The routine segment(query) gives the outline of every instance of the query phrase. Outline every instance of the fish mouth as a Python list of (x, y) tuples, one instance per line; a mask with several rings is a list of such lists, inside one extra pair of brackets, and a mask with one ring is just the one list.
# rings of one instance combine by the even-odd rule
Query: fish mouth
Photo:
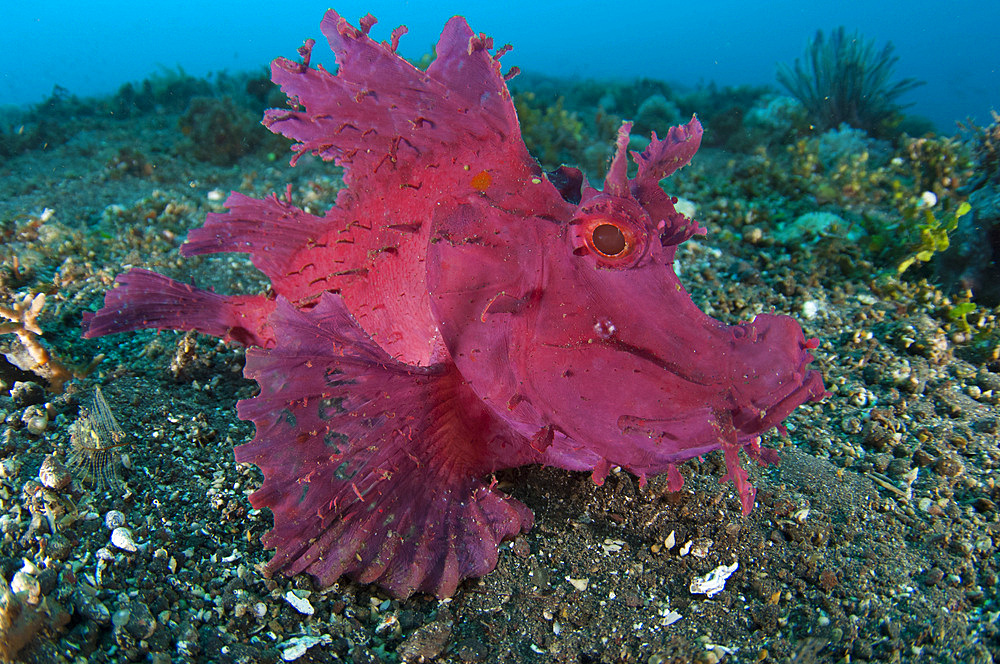
[(631, 344), (614, 335), (606, 339), (600, 339), (602, 345), (617, 351), (626, 353), (653, 364), (659, 368), (695, 385), (707, 386), (717, 382), (706, 376), (693, 373), (677, 363), (664, 359), (651, 350)]
[(682, 364), (665, 359), (653, 351), (643, 347), (635, 345), (623, 340), (615, 334), (611, 333), (606, 335), (599, 333), (597, 338), (588, 338), (587, 340), (561, 344), (545, 343), (549, 347), (565, 349), (577, 349), (592, 348), (595, 343), (611, 350), (628, 354), (653, 365), (662, 370), (670, 373), (693, 385), (704, 387), (715, 384), (719, 381), (714, 379), (701, 372), (696, 373), (685, 369)]

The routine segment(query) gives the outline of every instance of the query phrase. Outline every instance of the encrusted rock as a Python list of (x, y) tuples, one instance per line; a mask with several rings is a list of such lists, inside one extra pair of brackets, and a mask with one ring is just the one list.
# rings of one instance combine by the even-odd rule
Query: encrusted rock
[(45, 398), (45, 390), (37, 383), (30, 381), (16, 381), (13, 386), (10, 392), (14, 405), (20, 408), (36, 404), (41, 404)]
[(48, 429), (49, 417), (45, 408), (40, 405), (32, 405), (27, 408), (22, 416), (21, 420), (27, 431), (34, 436), (40, 436)]
[(79, 588), (73, 593), (72, 600), (73, 604), (77, 611), (85, 618), (93, 621), (101, 625), (106, 625), (110, 623), (111, 619), (111, 614), (106, 605), (102, 603), (99, 599), (88, 592)]
[(58, 533), (49, 537), (45, 551), (46, 555), (54, 560), (65, 561), (72, 550), (72, 544), (68, 538)]
[(38, 476), (39, 480), (45, 487), (55, 490), (62, 490), (70, 484), (72, 477), (69, 471), (57, 456), (49, 454), (45, 457), (40, 467)]
[(401, 643), (395, 653), (405, 662), (429, 661), (435, 659), (444, 649), (452, 634), (453, 622), (448, 614), (438, 617), (438, 619), (418, 629)]
[(947, 477), (954, 477), (963, 472), (964, 466), (961, 460), (955, 455), (946, 454), (939, 457), (934, 463), (934, 471), (939, 475)]
[(41, 598), (41, 588), (38, 579), (31, 575), (23, 571), (19, 571), (14, 574), (10, 584), (11, 591), (17, 594), (25, 593), (27, 604), (37, 605)]

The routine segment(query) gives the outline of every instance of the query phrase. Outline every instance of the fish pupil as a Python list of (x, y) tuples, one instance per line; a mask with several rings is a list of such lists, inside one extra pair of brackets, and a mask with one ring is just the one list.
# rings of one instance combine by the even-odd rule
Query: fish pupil
[(624, 252), (627, 246), (626, 238), (621, 229), (612, 224), (605, 223), (595, 227), (592, 234), (592, 242), (595, 249), (602, 254), (606, 256), (616, 256)]

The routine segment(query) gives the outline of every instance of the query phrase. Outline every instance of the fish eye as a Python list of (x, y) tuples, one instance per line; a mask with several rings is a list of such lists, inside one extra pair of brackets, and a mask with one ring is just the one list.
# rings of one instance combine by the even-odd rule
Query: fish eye
[(596, 226), (593, 230), (591, 236), (591, 243), (594, 249), (600, 254), (607, 257), (616, 257), (624, 253), (629, 248), (627, 240), (622, 230), (616, 225), (609, 223), (603, 223)]
[(627, 267), (624, 263), (629, 261), (637, 248), (641, 249), (643, 240), (631, 226), (618, 220), (602, 215), (584, 222), (581, 234), (581, 238), (586, 245), (586, 249), (602, 262), (602, 267)]
[(642, 261), (647, 254), (651, 223), (644, 209), (633, 201), (600, 194), (582, 206), (569, 223), (570, 232), (569, 237), (573, 255), (589, 256), (596, 269), (622, 270), (630, 269)]

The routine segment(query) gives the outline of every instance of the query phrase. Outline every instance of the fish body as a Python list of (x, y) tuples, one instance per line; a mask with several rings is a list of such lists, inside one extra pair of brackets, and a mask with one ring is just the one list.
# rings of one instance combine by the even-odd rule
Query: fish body
[(484, 575), (496, 566), (499, 542), (531, 528), (533, 516), (524, 505), (500, 492), (492, 478), (497, 470), (535, 463), (591, 472), (598, 483), (615, 466), (645, 477), (667, 471), (672, 490), (682, 485), (677, 463), (721, 448), (746, 513), (755, 494), (739, 461), (740, 449), (759, 462), (776, 462), (776, 454), (761, 447), (759, 438), (803, 402), (820, 398), (824, 388), (799, 325), (789, 317), (763, 313), (748, 323), (728, 327), (698, 310), (671, 269), (677, 245), (704, 230), (677, 211), (659, 182), (690, 161), (699, 147), (703, 128), (695, 118), (632, 156), (638, 173), (627, 177), (628, 123), (619, 132), (616, 153), (600, 190), (571, 166), (545, 174), (526, 150), (499, 60), (504, 52), (456, 16), (444, 27), (433, 63), (423, 72), (395, 54), (402, 27), (386, 43), (370, 40), (371, 15), (357, 29), (331, 10), (320, 26), (337, 56), (337, 74), (309, 66), (312, 42), (301, 48), (302, 61), (275, 60), (271, 76), (290, 97), (292, 108), (268, 110), (264, 124), (295, 141), (293, 162), (308, 152), (343, 166), (345, 186), (326, 215), (312, 215), (276, 195), (257, 200), (237, 193), (186, 238), (183, 255), (244, 251), (272, 283), (268, 294), (223, 296), (137, 268), (120, 276), (103, 309), (85, 321), (87, 337), (144, 328), (196, 330), (249, 346), (245, 374), (260, 384), (260, 394), (237, 404), (239, 416), (256, 424), (256, 438), (236, 449), (236, 460), (258, 464), (266, 478), (250, 502), (273, 510), (275, 526), (262, 542), (275, 550), (268, 571), (309, 572), (324, 586), (345, 575), (404, 597), (418, 590), (449, 597), (463, 578)]

